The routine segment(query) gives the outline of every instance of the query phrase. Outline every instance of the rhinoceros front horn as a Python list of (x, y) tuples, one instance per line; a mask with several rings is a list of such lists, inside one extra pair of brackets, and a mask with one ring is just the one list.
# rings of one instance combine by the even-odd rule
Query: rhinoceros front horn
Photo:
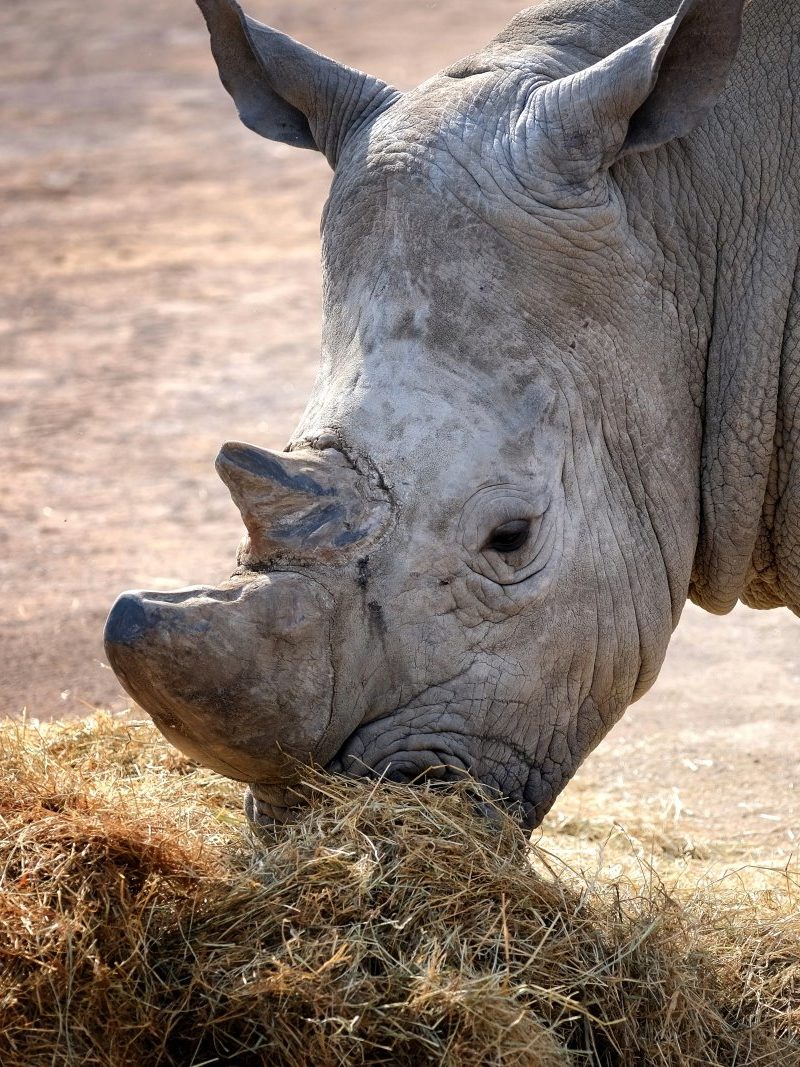
[(231, 441), (221, 448), (215, 465), (240, 512), (248, 533), (240, 551), (240, 560), (247, 564), (266, 564), (279, 557), (293, 561), (334, 560), (361, 550), (384, 531), (391, 511), (388, 496), (375, 477), (358, 471), (340, 451), (305, 449), (287, 453), (277, 453), (246, 444)]

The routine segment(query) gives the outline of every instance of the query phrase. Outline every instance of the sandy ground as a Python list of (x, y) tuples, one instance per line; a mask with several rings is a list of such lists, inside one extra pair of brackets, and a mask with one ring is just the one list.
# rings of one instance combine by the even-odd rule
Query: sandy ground
[[(240, 531), (239, 518), (211, 467), (218, 445), (231, 437), (280, 448), (302, 408), (316, 368), (319, 324), (318, 217), (330, 177), (319, 156), (266, 143), (241, 127), (211, 63), (204, 26), (191, 1), (115, 0), (89, 6), (54, 0), (9, 0), (0, 7), (2, 141), (0, 145), (0, 414), (5, 452), (0, 482), (0, 712), (49, 717), (129, 704), (104, 661), (101, 636), (104, 617), (117, 592), (126, 587), (166, 588), (219, 578), (228, 572)], [(661, 679), (591, 758), (566, 796), (563, 810), (590, 813), (640, 806), (698, 836), (719, 838), (777, 861), (793, 850), (800, 824), (800, 622), (784, 611), (758, 614), (741, 609), (721, 621), (687, 608)], [(487, 39), (517, 8), (518, 0), (396, 4), (396, 0), (274, 3), (253, 0), (251, 12), (329, 53), (407, 87)]]

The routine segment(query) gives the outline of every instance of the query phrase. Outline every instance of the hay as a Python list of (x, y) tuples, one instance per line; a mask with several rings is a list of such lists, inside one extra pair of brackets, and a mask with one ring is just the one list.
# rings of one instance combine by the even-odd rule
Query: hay
[(302, 821), (270, 842), (252, 839), (242, 824), (240, 791), (170, 752), (149, 726), (103, 717), (40, 729), (8, 723), (0, 728), (0, 871), (0, 1062), (3, 1066), (267, 1064), (300, 1066), (341, 1064), (556, 1065), (792, 1065), (800, 1064), (800, 919), (796, 883), (788, 872), (767, 892), (749, 892), (741, 875), (704, 892), (671, 893), (650, 867), (623, 881), (587, 880), (540, 847), (531, 848), (509, 821), (493, 826), (474, 817), (463, 788), (449, 793), (313, 778), (313, 805)]

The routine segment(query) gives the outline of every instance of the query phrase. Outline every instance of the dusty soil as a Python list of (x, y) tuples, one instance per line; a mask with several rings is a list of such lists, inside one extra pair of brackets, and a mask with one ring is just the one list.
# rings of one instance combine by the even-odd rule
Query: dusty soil
[[(232, 437), (280, 448), (301, 410), (315, 371), (319, 324), (318, 219), (330, 173), (317, 155), (265, 143), (241, 127), (214, 71), (202, 22), (192, 3), (116, 0), (87, 6), (55, 0), (7, 0), (0, 8), (0, 38), (5, 43), (0, 83), (4, 128), (0, 159), (3, 224), (0, 234), (0, 406), (6, 455), (0, 480), (0, 712), (49, 717), (129, 704), (103, 659), (101, 635), (105, 613), (119, 590), (133, 585), (165, 588), (214, 579), (227, 572), (240, 531), (238, 516), (211, 468), (217, 446)], [(687, 609), (660, 682), (591, 758), (563, 802), (573, 813), (640, 805), (693, 832), (779, 859), (793, 848), (800, 821), (800, 623), (784, 611), (761, 615), (741, 609), (723, 621)], [(519, 0), (396, 4), (396, 0), (253, 3), (252, 12), (320, 49), (407, 87), (488, 38), (517, 9)]]

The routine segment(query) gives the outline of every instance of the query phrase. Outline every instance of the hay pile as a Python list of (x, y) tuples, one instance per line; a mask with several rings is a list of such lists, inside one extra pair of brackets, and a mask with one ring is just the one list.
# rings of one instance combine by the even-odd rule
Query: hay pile
[(302, 822), (268, 843), (249, 837), (240, 815), (240, 791), (169, 751), (149, 726), (101, 717), (60, 727), (0, 726), (0, 878), (0, 1063), (5, 1067), (76, 1065), (314, 1065), (365, 1064), (532, 1065), (792, 1065), (800, 1064), (800, 913), (792, 878), (754, 899), (738, 880), (709, 894), (674, 898), (651, 872), (638, 883), (589, 882), (540, 849), (532, 850), (510, 822), (495, 828), (475, 818), (464, 795), (315, 779), (315, 803)]

